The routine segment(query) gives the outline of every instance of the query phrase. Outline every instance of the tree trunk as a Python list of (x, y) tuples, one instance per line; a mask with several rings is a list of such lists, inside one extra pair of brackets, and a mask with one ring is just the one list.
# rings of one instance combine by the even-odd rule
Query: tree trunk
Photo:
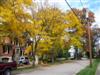
[(39, 59), (38, 55), (35, 55), (35, 65), (38, 65), (39, 61)]
[(51, 59), (52, 63), (54, 63), (55, 59), (54, 61), (54, 57), (53, 55)]
[(32, 45), (32, 58), (33, 56), (32, 66), (35, 66), (35, 57), (34, 48), (34, 44), (33, 41), (31, 47)]
[(51, 58), (51, 62), (54, 63), (55, 61), (54, 53), (52, 51)]

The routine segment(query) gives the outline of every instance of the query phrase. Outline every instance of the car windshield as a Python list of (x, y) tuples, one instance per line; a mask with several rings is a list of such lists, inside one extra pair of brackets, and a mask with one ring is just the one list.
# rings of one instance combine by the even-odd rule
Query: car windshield
[(25, 58), (20, 58), (23, 59)]
[(0, 62), (7, 63), (8, 63), (9, 59), (10, 58), (0, 58)]
[(10, 58), (2, 58), (2, 62), (3, 62), (7, 63), (9, 59)]

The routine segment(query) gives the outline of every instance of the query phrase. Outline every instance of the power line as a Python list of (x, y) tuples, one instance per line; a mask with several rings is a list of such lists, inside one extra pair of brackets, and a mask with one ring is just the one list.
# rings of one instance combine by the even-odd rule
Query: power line
[(78, 19), (77, 15), (70, 5), (67, 0), (65, 0), (65, 1), (74, 14)]
[(84, 4), (83, 4), (82, 0), (80, 0), (80, 2), (83, 8), (84, 8)]
[(73, 13), (79, 21), (81, 24), (81, 22), (78, 16), (74, 10), (73, 10), (71, 6), (68, 2), (69, 1), (65, 0), (66, 3), (69, 7)]

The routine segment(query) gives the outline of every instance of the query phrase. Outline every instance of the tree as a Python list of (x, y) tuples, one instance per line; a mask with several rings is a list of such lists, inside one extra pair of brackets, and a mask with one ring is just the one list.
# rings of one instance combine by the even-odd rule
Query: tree
[(24, 25), (25, 23), (23, 22), (27, 22), (29, 17), (30, 20), (31, 16), (30, 15), (24, 12), (23, 8), (28, 7), (28, 5), (29, 5), (33, 2), (30, 0), (27, 1), (23, 0), (3, 0), (1, 1), (0, 2), (0, 15), (1, 21), (4, 26), (5, 24), (8, 29), (9, 27), (8, 31), (9, 31), (11, 36), (14, 37), (20, 37), (25, 30), (24, 26), (25, 27), (25, 25)]
[(39, 19), (40, 20), (42, 21), (41, 27), (42, 25), (43, 29), (42, 31), (46, 32), (47, 33), (46, 36), (49, 36), (52, 43), (52, 48), (50, 49), (52, 58), (52, 61), (54, 61), (54, 59), (55, 55), (54, 57), (55, 51), (55, 45), (57, 44), (56, 41), (61, 39), (61, 38), (64, 34), (64, 29), (66, 28), (66, 24), (64, 24), (64, 16), (62, 12), (60, 12), (62, 11), (57, 8), (54, 8), (50, 7), (52, 8), (48, 7), (50, 8), (45, 8), (38, 11), (37, 16)]
[[(9, 34), (11, 40), (12, 38), (12, 41), (16, 41), (15, 38), (16, 38), (20, 41), (18, 41), (20, 44), (20, 46), (25, 44), (26, 42), (26, 38), (23, 38), (24, 32), (28, 31), (27, 30), (27, 26), (30, 26), (32, 24), (29, 20), (33, 19), (32, 18), (32, 16), (24, 10), (27, 9), (30, 5), (31, 7), (32, 1), (33, 0), (1, 0), (0, 3), (0, 22), (4, 28), (3, 27), (3, 31), (5, 31), (6, 30)], [(9, 35), (4, 35), (7, 36)], [(5, 33), (7, 32), (5, 32), (3, 32)]]
[(92, 36), (93, 40), (93, 45), (92, 43), (93, 47), (94, 48), (98, 45), (99, 41), (100, 33), (100, 28), (96, 27), (97, 26), (99, 25), (95, 25), (92, 29), (92, 34), (93, 38)]
[(80, 22), (78, 18), (74, 15), (72, 11), (67, 11), (65, 15), (65, 18), (68, 25), (67, 24), (68, 27), (66, 29), (66, 36), (70, 37), (69, 38), (70, 45), (72, 45), (77, 46), (77, 47), (82, 49), (82, 45), (81, 38), (82, 38), (85, 31), (84, 32), (84, 27), (83, 26)]
[[(87, 46), (88, 46), (88, 34), (87, 31), (88, 31), (88, 28), (87, 28), (87, 22), (89, 22), (90, 23), (90, 27), (94, 21), (95, 22), (95, 16), (93, 12), (86, 8), (83, 8), (82, 10), (77, 9), (73, 8), (73, 10), (76, 14), (80, 20), (80, 21), (82, 24), (83, 25), (83, 29), (85, 31), (84, 36), (82, 37), (83, 40), (85, 40), (85, 41), (82, 41), (85, 50), (87, 50), (88, 48)], [(86, 16), (88, 15), (88, 21)], [(88, 14), (86, 13), (87, 11), (88, 10)], [(93, 37), (91, 36), (91, 37)], [(86, 42), (85, 42), (86, 41)]]

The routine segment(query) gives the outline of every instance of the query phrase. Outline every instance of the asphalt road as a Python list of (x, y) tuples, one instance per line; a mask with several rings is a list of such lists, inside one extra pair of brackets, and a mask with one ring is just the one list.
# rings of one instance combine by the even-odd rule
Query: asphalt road
[(76, 75), (76, 73), (77, 73), (82, 69), (86, 67), (89, 63), (89, 61), (87, 60), (83, 60), (79, 61), (75, 61), (70, 63), (67, 63), (56, 65), (51, 66), (47, 67), (40, 67), (37, 69), (33, 71), (29, 72), (25, 73), (27, 72), (20, 74), (16, 74), (19, 75)]

